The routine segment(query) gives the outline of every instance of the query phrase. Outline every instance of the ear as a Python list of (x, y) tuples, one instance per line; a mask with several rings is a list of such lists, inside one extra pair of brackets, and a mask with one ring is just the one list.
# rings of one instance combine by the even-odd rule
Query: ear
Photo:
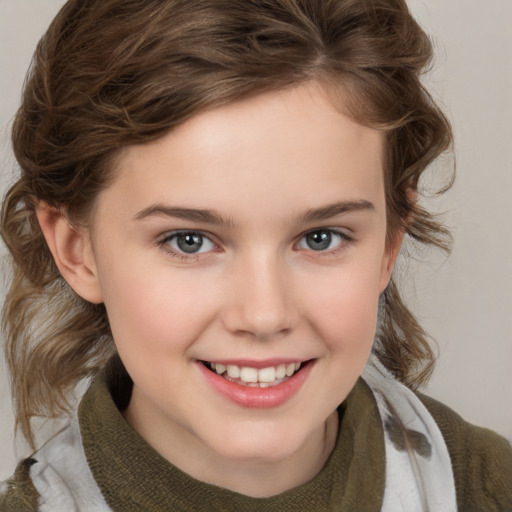
[[(380, 294), (384, 291), (390, 281), (393, 270), (400, 251), (406, 228), (403, 227), (394, 233), (390, 240), (388, 240), (383, 259), (381, 268), (380, 285)], [(407, 191), (407, 198), (410, 205), (414, 205), (418, 199), (418, 191), (410, 187)], [(411, 221), (410, 214), (406, 220), (406, 225)]]
[(399, 254), (404, 234), (404, 230), (398, 230), (387, 243), (384, 254), (381, 267), (379, 290), (381, 294), (384, 291), (390, 280), (397, 258)]
[(103, 302), (93, 250), (91, 245), (89, 231), (85, 229), (76, 229), (72, 227), (68, 220), (66, 213), (60, 209), (50, 206), (46, 203), (41, 201), (36, 208), (36, 214), (47, 243), (56, 264), (61, 274), (71, 287), (84, 299), (92, 303), (99, 303)]

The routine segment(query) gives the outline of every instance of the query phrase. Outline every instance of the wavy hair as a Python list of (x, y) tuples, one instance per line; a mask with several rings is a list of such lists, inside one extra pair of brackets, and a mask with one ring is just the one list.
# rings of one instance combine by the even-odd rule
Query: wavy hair
[[(409, 12), (403, 0), (72, 0), (65, 4), (38, 45), (25, 84), (22, 101), (12, 128), (12, 146), (21, 171), (19, 179), (7, 193), (2, 206), (1, 234), (12, 256), (12, 278), (3, 312), (7, 360), (11, 374), (17, 425), (28, 440), (33, 441), (30, 419), (36, 416), (55, 417), (68, 407), (68, 394), (80, 379), (93, 375), (116, 354), (104, 305), (89, 304), (72, 291), (57, 270), (38, 223), (34, 209), (39, 200), (66, 211), (72, 225), (86, 225), (98, 193), (111, 183), (120, 148), (157, 139), (199, 112), (267, 91), (277, 90), (313, 80), (323, 84), (335, 103), (337, 91), (343, 91), (344, 109), (360, 123), (382, 130), (386, 135), (385, 188), (389, 235), (401, 228), (418, 242), (447, 248), (447, 231), (411, 197), (428, 165), (451, 145), (452, 135), (448, 121), (420, 81), (432, 58), (432, 43)], [(380, 321), (374, 349), (385, 366), (401, 381), (414, 388), (428, 378), (435, 358), (427, 336), (402, 300), (393, 281), (381, 296)]]

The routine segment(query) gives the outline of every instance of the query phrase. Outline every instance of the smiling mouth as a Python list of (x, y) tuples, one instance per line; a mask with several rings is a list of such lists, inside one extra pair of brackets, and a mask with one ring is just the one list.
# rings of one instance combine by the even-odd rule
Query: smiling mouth
[(202, 360), (202, 364), (209, 370), (230, 382), (243, 386), (264, 388), (276, 386), (286, 381), (302, 369), (307, 362), (299, 362), (284, 364), (257, 369), (252, 367), (232, 365), (226, 365)]

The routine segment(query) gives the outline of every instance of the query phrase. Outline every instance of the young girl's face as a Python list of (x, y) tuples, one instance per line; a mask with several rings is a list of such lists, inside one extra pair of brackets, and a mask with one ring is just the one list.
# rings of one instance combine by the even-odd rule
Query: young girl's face
[(387, 249), (382, 133), (355, 123), (332, 106), (317, 87), (312, 84), (262, 95), (201, 113), (154, 143), (127, 148), (121, 155), (116, 181), (99, 195), (91, 228), (91, 272), (97, 276), (98, 297), (105, 303), (118, 352), (135, 385), (126, 417), (158, 452), (199, 478), (208, 480), (208, 466), (215, 472), (224, 463), (277, 463), (295, 458), (298, 464), (311, 464), (325, 447), (325, 425), (336, 416), (335, 410), (355, 384), (369, 355), (375, 332), (378, 298), (388, 281), (399, 241)]

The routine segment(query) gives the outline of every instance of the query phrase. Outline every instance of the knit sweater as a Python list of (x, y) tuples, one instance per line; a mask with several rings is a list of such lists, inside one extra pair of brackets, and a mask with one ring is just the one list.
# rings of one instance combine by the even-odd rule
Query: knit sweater
[[(196, 480), (178, 469), (160, 456), (129, 426), (117, 408), (111, 390), (104, 377), (99, 377), (91, 386), (81, 403), (78, 413), (85, 455), (92, 473), (107, 503), (113, 511), (166, 511), (209, 512), (217, 510), (230, 511), (373, 511), (378, 512), (381, 508), (385, 484), (385, 454), (381, 420), (372, 392), (361, 378), (339, 409), (339, 434), (334, 450), (321, 472), (311, 481), (276, 496), (265, 498), (252, 498)], [(426, 396), (419, 396), (438, 424), (448, 448), (454, 471), (458, 509), (465, 512), (480, 511), (512, 511), (512, 449), (506, 440), (491, 431), (470, 425), (447, 407)], [(30, 480), (29, 471), (35, 459), (28, 459), (20, 463), (13, 478), (8, 483), (7, 493), (0, 500), (0, 512), (37, 511), (37, 494)]]

